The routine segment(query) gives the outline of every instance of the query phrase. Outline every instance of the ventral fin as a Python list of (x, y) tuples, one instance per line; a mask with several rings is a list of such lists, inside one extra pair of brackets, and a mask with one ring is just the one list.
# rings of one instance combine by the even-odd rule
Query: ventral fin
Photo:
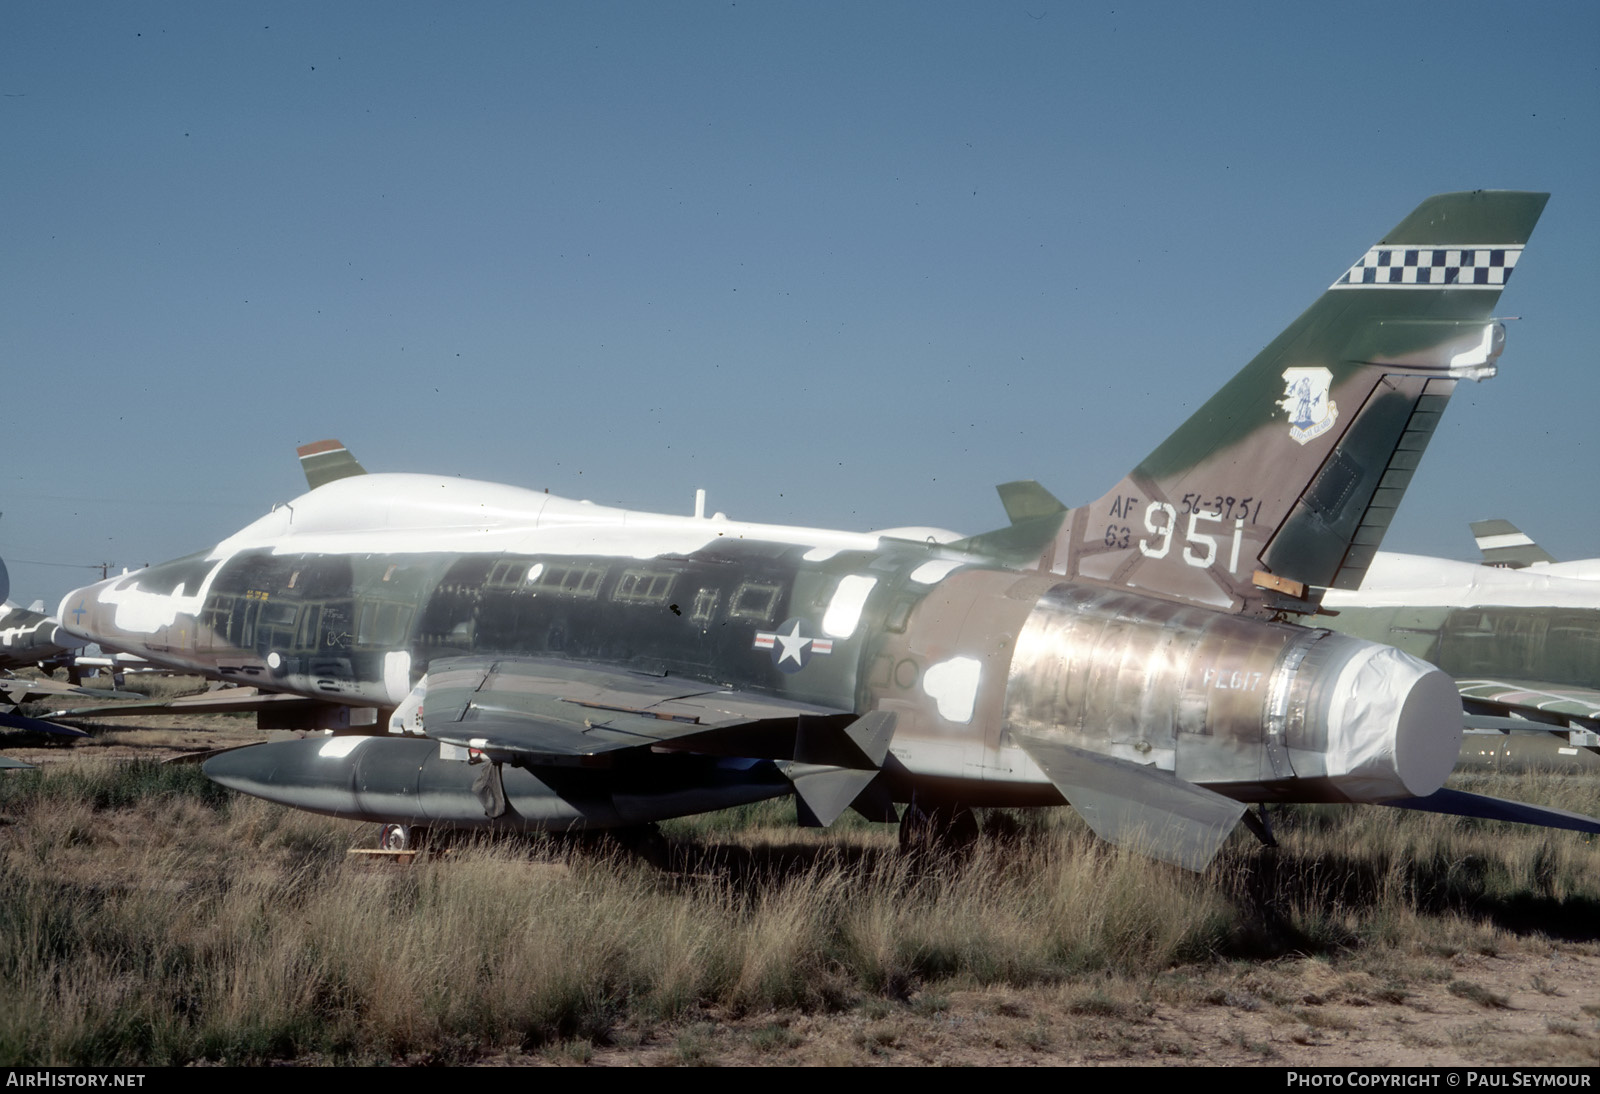
[(1205, 870), (1237, 823), (1247, 806), (1155, 768), (1094, 754), (1040, 737), (1022, 736), (1016, 740), (1097, 835), (1111, 843), (1193, 871)]

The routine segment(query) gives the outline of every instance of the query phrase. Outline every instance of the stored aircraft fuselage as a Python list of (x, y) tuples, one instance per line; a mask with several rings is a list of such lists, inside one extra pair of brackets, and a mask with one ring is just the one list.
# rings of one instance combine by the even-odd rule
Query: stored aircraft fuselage
[[(1454, 691), (1438, 672), (1375, 644), (1063, 580), (1053, 573), (1002, 568), (951, 545), (954, 533), (919, 528), (860, 534), (628, 512), (500, 485), (413, 475), (366, 475), (337, 480), (277, 509), (212, 550), (70, 593), (61, 606), (68, 625), (162, 663), (371, 711), (365, 720), (381, 729), (432, 662), (463, 657), (561, 659), (784, 698), (819, 711), (892, 711), (898, 795), (983, 805), (1060, 804), (1062, 796), (1008, 731), (1034, 732), (1254, 800), (1357, 800), (1427, 794), (1441, 782), (1456, 751), (1449, 724)], [(1346, 716), (1361, 675), (1383, 671), (1395, 678), (1382, 715)]]
[(1378, 643), (1280, 621), (1315, 611), (1314, 587), (1359, 584), (1457, 382), (1493, 375), (1505, 332), (1491, 312), (1544, 205), (1545, 195), (1486, 191), (1438, 196), (1418, 207), (1160, 446), (1097, 501), (1070, 510), (1033, 482), (1000, 487), (1010, 526), (967, 539), (931, 528), (852, 533), (630, 512), (494, 484), (412, 475), (366, 475), (331, 441), (303, 450), (312, 489), (208, 551), (68, 594), (59, 615), (70, 632), (162, 662), (320, 702), (316, 725), (349, 733), (246, 747), (208, 761), (207, 773), (232, 787), (308, 809), (393, 823), (547, 828), (619, 826), (794, 792), (803, 817), (825, 824), (847, 806), (888, 819), (896, 801), (936, 807), (1070, 803), (1102, 837), (1194, 869), (1208, 863), (1250, 802), (1425, 800), (1442, 786), (1460, 747), (1461, 705), (1451, 678), (1417, 658)]

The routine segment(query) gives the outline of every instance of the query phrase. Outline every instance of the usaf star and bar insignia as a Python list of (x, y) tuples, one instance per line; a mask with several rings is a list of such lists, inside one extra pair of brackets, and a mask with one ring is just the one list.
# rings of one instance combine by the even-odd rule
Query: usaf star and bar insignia
[(801, 671), (813, 656), (831, 654), (833, 650), (833, 640), (814, 636), (807, 621), (798, 617), (793, 617), (783, 623), (778, 631), (772, 632), (757, 631), (752, 648), (770, 650), (773, 665), (784, 673), (791, 674)]

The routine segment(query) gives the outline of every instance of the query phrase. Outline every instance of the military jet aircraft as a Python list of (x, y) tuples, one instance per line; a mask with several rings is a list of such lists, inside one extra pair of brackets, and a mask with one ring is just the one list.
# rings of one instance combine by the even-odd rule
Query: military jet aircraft
[(9, 600), (9, 575), (4, 563), (0, 560), (0, 670), (12, 670), (50, 661), (85, 645), (85, 641), (61, 631), (58, 619), (44, 613), (42, 602), (25, 609)]
[[(932, 818), (955, 825), (968, 807), (1072, 805), (1103, 838), (1195, 870), (1207, 864), (1252, 802), (1328, 801), (1496, 811), (1491, 799), (1441, 798), (1461, 738), (1461, 700), (1444, 672), (1392, 647), (1282, 621), (1316, 610), (1315, 586), (1357, 587), (1457, 382), (1493, 375), (1505, 335), (1493, 312), (1548, 195), (1485, 191), (1436, 196), (1421, 204), (1171, 436), (1097, 501), (1070, 510), (1034, 481), (1000, 486), (1008, 526), (970, 538), (925, 528), (856, 533), (624, 511), (502, 485), (412, 474), (364, 474), (337, 442), (316, 452), (323, 482), (206, 551), (68, 593), (59, 612), (68, 631), (162, 663), (301, 697), (304, 725), (338, 733), (246, 747), (207, 760), (206, 773), (228, 787), (308, 810), (381, 822), (397, 842), (419, 827), (554, 829), (623, 827), (793, 793), (803, 823), (828, 824), (847, 808), (914, 827)], [(1538, 820), (1600, 831), (1600, 822), (1544, 810)]]
[[(9, 601), (9, 574), (0, 560), (0, 727), (34, 732), (82, 737), (81, 731), (44, 720), (23, 715), (20, 709), (26, 702), (80, 691), (74, 687), (47, 680), (16, 677), (13, 672), (66, 654), (84, 645), (83, 640), (61, 633), (57, 619), (42, 612), (42, 603), (26, 609)], [(0, 756), (0, 769), (33, 766)]]
[(1476, 543), (1483, 555), (1483, 565), (1526, 570), (1530, 575), (1535, 574), (1594, 581), (1600, 579), (1600, 557), (1559, 562), (1529, 536), (1506, 519), (1471, 522), (1470, 526)]
[(1559, 564), (1506, 521), (1474, 523), (1485, 564), (1379, 551), (1358, 591), (1331, 590), (1322, 598), (1323, 612), (1309, 621), (1346, 634), (1389, 644), (1431, 662), (1455, 677), (1464, 702), (1469, 740), (1463, 759), (1481, 759), (1497, 767), (1556, 764), (1592, 768), (1600, 757), (1600, 584), (1595, 560)]

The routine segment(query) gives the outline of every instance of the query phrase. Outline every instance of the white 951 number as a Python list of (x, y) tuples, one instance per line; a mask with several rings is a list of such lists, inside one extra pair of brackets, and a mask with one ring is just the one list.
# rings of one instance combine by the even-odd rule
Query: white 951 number
[[(1196, 511), (1188, 514), (1182, 556), (1185, 563), (1196, 568), (1209, 568), (1218, 560), (1218, 536), (1200, 530), (1203, 523), (1222, 524), (1222, 513)], [(1173, 548), (1174, 532), (1179, 524), (1176, 509), (1169, 503), (1151, 502), (1144, 515), (1144, 525), (1154, 540), (1142, 539), (1138, 543), (1141, 554), (1152, 559), (1165, 558)], [(1234, 519), (1227, 568), (1229, 573), (1237, 573), (1244, 522), (1243, 517)]]

